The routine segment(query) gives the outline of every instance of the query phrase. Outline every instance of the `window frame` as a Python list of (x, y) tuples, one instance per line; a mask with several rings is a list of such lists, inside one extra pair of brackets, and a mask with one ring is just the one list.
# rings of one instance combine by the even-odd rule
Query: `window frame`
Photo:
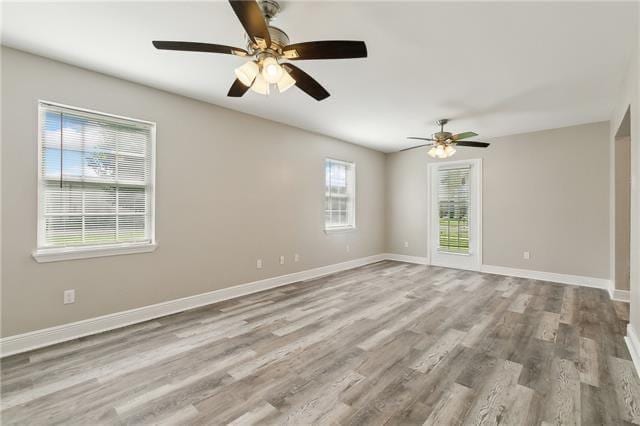
[[(156, 136), (157, 124), (153, 122), (65, 104), (39, 99), (37, 103), (37, 226), (36, 248), (31, 255), (38, 263), (118, 255), (153, 252), (158, 246), (156, 238), (155, 228), (156, 158)], [(150, 163), (148, 191), (150, 212), (149, 219), (150, 240), (146, 242), (129, 242), (94, 245), (86, 245), (59, 247), (44, 246), (44, 225), (45, 221), (43, 197), (42, 150), (43, 139), (42, 141), (43, 111), (48, 107), (59, 108), (65, 110), (69, 110), (75, 114), (95, 119), (95, 115), (117, 120), (121, 120), (129, 124), (134, 123), (150, 128), (151, 143), (150, 150), (151, 157)]]
[[(357, 229), (357, 184), (356, 163), (353, 161), (342, 160), (330, 157), (325, 157), (323, 163), (323, 210), (324, 232), (328, 234), (353, 231)], [(352, 176), (352, 186), (347, 185), (347, 190), (352, 200), (352, 206), (351, 221), (348, 225), (340, 226), (327, 227), (327, 223), (325, 218), (327, 206), (326, 201), (326, 170), (327, 162), (341, 163), (350, 167), (349, 175)], [(348, 191), (350, 187), (352, 191)]]
[[(434, 184), (438, 185), (438, 198), (434, 201), (438, 209), (437, 223), (438, 233), (437, 239), (438, 243), (437, 251), (444, 254), (453, 255), (472, 256), (474, 248), (470, 240), (473, 233), (470, 227), (474, 221), (473, 201), (474, 195), (473, 180), (473, 169), (474, 165), (470, 162), (459, 162), (461, 163), (449, 164), (437, 168), (436, 173), (439, 181)], [(444, 171), (453, 171), (462, 169), (467, 169), (469, 182), (468, 187), (467, 210), (467, 237), (468, 243), (466, 251), (457, 251), (449, 246), (444, 248), (441, 244), (442, 239), (440, 235), (442, 223), (440, 200), (441, 193), (439, 189), (441, 185), (440, 174)], [(447, 240), (451, 240), (450, 232), (447, 237)], [(458, 233), (460, 232), (458, 224)]]
[[(427, 264), (437, 266), (467, 270), (480, 271), (483, 260), (483, 164), (482, 158), (472, 158), (474, 159), (447, 161), (428, 161), (427, 166), (427, 230), (426, 234), (427, 248)], [(469, 163), (472, 167), (471, 179), (472, 199), (470, 208), (472, 212), (469, 217), (470, 223), (470, 240), (468, 253), (444, 252), (439, 250), (433, 242), (439, 242), (439, 234), (436, 226), (439, 222), (435, 207), (438, 193), (437, 186), (438, 181), (433, 174), (442, 167), (462, 165)]]

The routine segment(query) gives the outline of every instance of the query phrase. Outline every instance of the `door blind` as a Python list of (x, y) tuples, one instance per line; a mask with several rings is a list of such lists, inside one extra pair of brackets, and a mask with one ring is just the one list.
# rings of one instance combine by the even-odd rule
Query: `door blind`
[(40, 215), (39, 247), (88, 246), (133, 243), (152, 243), (152, 197), (153, 125), (132, 120), (128, 120), (41, 103), (40, 108)]
[(470, 185), (471, 166), (466, 165), (453, 168), (443, 168), (438, 171), (439, 242), (439, 249), (447, 252), (469, 254), (469, 233)]

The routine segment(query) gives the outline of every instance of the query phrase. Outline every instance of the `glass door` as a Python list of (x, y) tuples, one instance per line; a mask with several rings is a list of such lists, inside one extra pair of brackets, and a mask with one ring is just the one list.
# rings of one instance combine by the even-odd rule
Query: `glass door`
[(481, 159), (457, 161), (429, 163), (430, 193), (429, 244), (430, 258), (430, 264), (440, 266), (462, 269), (479, 270), (481, 263)]

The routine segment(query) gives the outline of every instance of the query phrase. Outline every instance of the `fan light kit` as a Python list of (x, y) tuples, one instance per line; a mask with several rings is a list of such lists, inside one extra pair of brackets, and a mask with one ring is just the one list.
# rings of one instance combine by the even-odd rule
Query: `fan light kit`
[(270, 84), (276, 84), (281, 94), (282, 93), (297, 83), (290, 75), (278, 62), (274, 57), (267, 57), (260, 62), (254, 61), (250, 61), (235, 69), (235, 73), (239, 81), (244, 85), (251, 88), (254, 92), (266, 95), (270, 94)]
[(290, 44), (288, 35), (280, 29), (269, 24), (279, 12), (281, 7), (276, 0), (260, 0), (259, 3), (253, 0), (229, 0), (230, 4), (247, 33), (247, 49), (207, 43), (174, 41), (152, 41), (157, 49), (168, 50), (202, 52), (228, 54), (243, 57), (254, 57), (249, 61), (235, 69), (236, 78), (227, 95), (231, 97), (242, 97), (249, 89), (263, 95), (269, 95), (271, 86), (275, 84), (281, 93), (296, 85), (303, 91), (318, 101), (325, 99), (331, 95), (314, 79), (296, 66), (285, 61), (303, 60), (363, 58), (368, 56), (365, 42), (340, 40), (318, 41)]
[(491, 144), (484, 142), (467, 141), (461, 140), (471, 137), (478, 136), (478, 134), (471, 132), (465, 132), (454, 134), (444, 131), (444, 126), (448, 123), (449, 119), (442, 119), (435, 122), (440, 126), (440, 132), (434, 133), (431, 138), (415, 137), (407, 137), (409, 139), (429, 141), (430, 143), (414, 146), (400, 151), (405, 151), (426, 146), (431, 146), (427, 154), (433, 158), (445, 159), (453, 156), (456, 152), (456, 146), (463, 146), (481, 148), (486, 148)]
[(452, 145), (447, 145), (443, 143), (437, 143), (437, 146), (433, 146), (427, 153), (433, 158), (438, 158), (442, 159), (450, 157), (455, 154), (456, 150)]

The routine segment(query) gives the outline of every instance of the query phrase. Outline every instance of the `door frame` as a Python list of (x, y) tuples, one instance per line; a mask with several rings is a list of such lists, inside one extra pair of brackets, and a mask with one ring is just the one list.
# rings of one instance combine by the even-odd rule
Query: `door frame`
[[(436, 161), (427, 163), (427, 262), (428, 265), (439, 266), (458, 269), (463, 269), (476, 271), (480, 271), (483, 262), (482, 249), (483, 245), (482, 220), (483, 167), (481, 158), (474, 159), (447, 161)], [(476, 193), (476, 208), (473, 208), (472, 202), (472, 213), (473, 221), (476, 225), (475, 241), (471, 241), (470, 248), (475, 255), (475, 261), (465, 265), (465, 262), (455, 262), (451, 264), (434, 263), (433, 256), (432, 236), (434, 207), (433, 202), (433, 183), (432, 178), (434, 170), (442, 166), (453, 166), (462, 164), (470, 164), (472, 168), (472, 193)], [(452, 254), (452, 256), (459, 256), (464, 257), (464, 254)]]
[[(634, 255), (637, 245), (637, 223), (636, 214), (638, 202), (636, 193), (637, 165), (637, 147), (635, 141), (636, 136), (633, 132), (633, 114), (632, 105), (627, 103), (622, 110), (622, 116), (618, 117), (617, 124), (615, 119), (611, 121), (609, 153), (609, 187), (610, 191), (609, 204), (609, 214), (610, 218), (609, 231), (609, 243), (611, 287), (609, 291), (613, 299), (629, 302), (631, 289), (638, 273), (635, 269)], [(621, 254), (618, 248), (617, 227), (617, 219), (618, 201), (616, 195), (617, 189), (616, 174), (617, 170), (616, 153), (619, 143), (622, 138), (629, 138), (630, 150), (630, 173), (629, 177), (630, 192), (629, 251)], [(619, 286), (624, 279), (619, 278), (617, 272), (617, 257), (629, 255), (628, 281), (629, 289), (620, 289)]]

